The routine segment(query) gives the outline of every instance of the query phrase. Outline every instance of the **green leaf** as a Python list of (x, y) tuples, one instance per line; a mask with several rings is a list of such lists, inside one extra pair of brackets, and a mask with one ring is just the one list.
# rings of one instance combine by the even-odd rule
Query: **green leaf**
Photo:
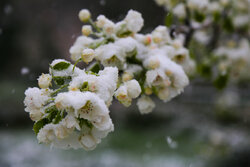
[(202, 64), (197, 66), (197, 70), (200, 74), (202, 76), (208, 78), (210, 78), (212, 74), (212, 70), (210, 66), (207, 64)]
[(71, 77), (70, 76), (66, 77), (56, 76), (54, 76), (53, 79), (56, 85), (64, 85), (65, 81), (71, 79)]
[(165, 24), (168, 28), (169, 27), (172, 25), (173, 21), (173, 14), (169, 12), (165, 17)]
[(213, 12), (213, 17), (214, 21), (218, 23), (221, 17), (221, 14), (219, 12), (215, 12), (214, 14)]
[(194, 14), (194, 19), (199, 22), (200, 22), (204, 21), (205, 17), (205, 15), (204, 14), (197, 11), (195, 11)]
[(33, 129), (36, 135), (39, 133), (40, 129), (44, 127), (45, 125), (49, 123), (48, 119), (47, 118), (43, 118), (45, 119), (42, 119), (38, 121), (33, 125)]
[(120, 34), (118, 30), (117, 36), (120, 38), (124, 38), (129, 36), (133, 33), (132, 32), (128, 30), (129, 31), (120, 32)]
[(53, 122), (53, 124), (57, 124), (67, 115), (63, 113), (57, 109), (55, 105), (54, 105), (52, 106), (51, 106), (46, 109), (45, 108), (45, 113), (49, 114), (44, 118), (38, 121), (33, 125), (33, 129), (36, 134), (37, 135), (40, 129), (44, 127), (45, 125), (50, 123)]
[(136, 54), (130, 57), (128, 57), (127, 56), (126, 61), (131, 64), (135, 64), (142, 65), (142, 62), (136, 58)]
[(95, 76), (101, 69), (101, 67), (99, 63), (97, 62), (95, 63), (90, 66), (89, 66), (88, 70), (94, 72), (92, 73), (96, 73)]
[(55, 70), (61, 71), (67, 69), (70, 65), (70, 63), (66, 62), (62, 62), (64, 61), (60, 62), (54, 65), (52, 68)]
[(58, 124), (63, 118), (62, 113), (61, 115), (61, 111), (58, 111), (54, 119), (53, 120), (53, 124)]
[(48, 119), (49, 123), (53, 121), (53, 120), (57, 115), (58, 112), (61, 112), (55, 107), (54, 107), (50, 110), (46, 112), (49, 113), (46, 118)]
[(79, 124), (81, 128), (85, 125), (89, 128), (92, 129), (93, 127), (93, 125), (89, 120), (81, 118), (78, 118)]
[(232, 19), (228, 17), (226, 17), (223, 21), (223, 27), (225, 30), (229, 32), (233, 32), (234, 31), (234, 27), (232, 21)]
[(214, 85), (217, 89), (221, 90), (226, 87), (226, 86), (228, 82), (228, 77), (230, 77), (226, 74), (227, 75), (219, 75), (214, 81)]

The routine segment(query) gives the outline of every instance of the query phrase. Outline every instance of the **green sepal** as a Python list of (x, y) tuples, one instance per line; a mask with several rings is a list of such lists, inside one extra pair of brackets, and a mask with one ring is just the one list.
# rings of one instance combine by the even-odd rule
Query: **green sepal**
[(116, 35), (118, 36), (116, 37), (122, 38), (127, 37), (133, 34), (134, 33), (128, 30), (127, 29), (126, 24), (122, 24), (124, 25), (121, 25), (121, 29), (118, 31), (117, 31)]
[(70, 63), (66, 62), (62, 62), (64, 61), (60, 62), (54, 65), (52, 68), (55, 70), (61, 71), (67, 69), (70, 65)]
[(85, 92), (83, 91), (88, 91), (89, 89), (88, 82), (84, 82), (80, 89), (80, 91)]

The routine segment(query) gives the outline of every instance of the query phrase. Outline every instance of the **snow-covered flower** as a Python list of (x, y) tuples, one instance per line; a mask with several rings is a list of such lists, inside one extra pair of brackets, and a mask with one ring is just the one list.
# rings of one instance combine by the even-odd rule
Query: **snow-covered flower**
[(106, 34), (110, 35), (114, 33), (115, 25), (112, 21), (108, 19), (103, 15), (99, 15), (97, 18), (97, 19), (96, 23), (97, 27), (102, 28)]
[(32, 110), (37, 109), (39, 109), (43, 107), (50, 98), (50, 90), (46, 89), (40, 89), (35, 87), (33, 88), (28, 88), (25, 92), (25, 96), (24, 103), (26, 107), (25, 110), (27, 112), (32, 112)]
[(80, 72), (80, 69), (76, 68), (74, 69), (76, 70), (73, 70), (74, 66), (69, 62), (63, 59), (55, 59), (50, 65), (51, 68), (49, 69), (50, 73), (53, 77), (67, 77), (75, 75)]
[(141, 15), (142, 14), (134, 10), (129, 10), (129, 11), (126, 16), (124, 20), (125, 20), (128, 30), (129, 30), (135, 33), (140, 31), (143, 25), (144, 25), (144, 21)]
[(94, 40), (92, 38), (84, 36), (79, 36), (76, 40), (74, 44), (70, 49), (69, 51), (71, 55), (71, 59), (75, 61), (76, 61), (81, 58), (81, 54), (83, 50), (83, 49), (87, 48), (90, 44), (94, 42)]
[(50, 74), (42, 74), (40, 77), (39, 75), (38, 82), (39, 87), (45, 89), (49, 87), (50, 85), (51, 87), (51, 83), (52, 77)]
[(109, 66), (118, 67), (119, 69), (123, 68), (123, 65), (125, 61), (125, 58), (126, 54), (124, 53), (122, 48), (112, 43), (104, 45), (103, 45), (99, 47), (95, 50), (96, 52), (96, 59), (100, 61), (105, 66)]
[(151, 112), (153, 112), (151, 111), (155, 108), (155, 104), (152, 99), (148, 96), (142, 95), (144, 96), (142, 96), (138, 99), (137, 104), (139, 110), (141, 114), (147, 114)]
[(82, 52), (82, 53), (81, 57), (84, 62), (87, 63), (91, 62), (94, 58), (95, 57), (95, 53), (93, 49), (84, 49)]
[(131, 105), (132, 99), (128, 94), (128, 91), (126, 86), (124, 85), (121, 86), (116, 90), (115, 95), (116, 99), (120, 101), (119, 102), (123, 104), (125, 107), (129, 107)]
[(128, 96), (132, 98), (136, 98), (140, 95), (141, 91), (141, 88), (138, 82), (138, 80), (137, 82), (134, 78), (133, 80), (128, 81), (124, 83), (126, 85), (128, 92)]

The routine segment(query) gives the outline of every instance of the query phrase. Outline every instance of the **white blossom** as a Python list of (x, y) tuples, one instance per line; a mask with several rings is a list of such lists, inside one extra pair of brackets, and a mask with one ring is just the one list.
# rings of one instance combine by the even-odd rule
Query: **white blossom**
[(155, 104), (149, 96), (146, 96), (144, 95), (142, 96), (138, 99), (137, 104), (139, 110), (141, 114), (147, 114), (151, 112), (153, 112), (151, 111), (155, 108)]
[(81, 58), (82, 50), (86, 48), (93, 42), (95, 41), (92, 38), (84, 36), (79, 36), (76, 40), (73, 46), (71, 47), (69, 51), (71, 55), (71, 59), (75, 61), (76, 61)]
[(136, 33), (136, 32), (140, 31), (143, 25), (144, 25), (144, 21), (140, 13), (136, 11), (132, 10), (129, 10), (128, 14), (127, 12), (127, 15), (124, 20), (125, 20), (125, 21), (127, 25), (128, 30), (129, 30)]
[(51, 87), (51, 83), (52, 77), (50, 74), (42, 74), (40, 77), (39, 75), (38, 82), (39, 87), (45, 89), (49, 87), (50, 85)]
[(81, 57), (84, 62), (87, 63), (91, 62), (94, 58), (95, 57), (95, 53), (93, 49), (84, 49), (82, 52), (82, 53)]

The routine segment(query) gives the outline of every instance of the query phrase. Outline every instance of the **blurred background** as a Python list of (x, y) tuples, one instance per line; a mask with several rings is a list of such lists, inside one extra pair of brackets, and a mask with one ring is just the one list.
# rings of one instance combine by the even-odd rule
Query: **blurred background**
[(23, 102), (25, 88), (37, 86), (37, 79), (40, 74), (48, 72), (48, 65), (54, 58), (63, 58), (70, 61), (69, 48), (80, 34), (82, 24), (78, 19), (79, 9), (86, 8), (90, 10), (95, 19), (99, 14), (103, 14), (114, 21), (122, 20), (130, 8), (142, 13), (145, 25), (142, 32), (149, 32), (155, 27), (164, 23), (165, 12), (163, 8), (157, 6), (153, 0), (71, 0), (27, 0), (23, 1), (9, 0), (0, 0), (0, 53), (1, 57), (0, 66), (0, 167), (52, 167), (63, 166), (104, 167), (134, 167), (138, 166), (155, 167), (243, 167), (250, 167), (250, 87), (249, 83), (238, 85), (229, 85), (224, 91), (218, 91), (204, 79), (197, 78), (192, 81), (183, 94), (168, 103), (157, 101), (157, 108), (149, 115), (140, 115), (134, 103), (130, 108), (126, 108), (114, 101), (110, 109), (115, 128), (114, 132), (108, 135), (94, 151), (88, 152), (81, 150), (62, 150), (54, 149), (38, 144), (32, 129), (33, 124), (28, 115), (24, 110)]

